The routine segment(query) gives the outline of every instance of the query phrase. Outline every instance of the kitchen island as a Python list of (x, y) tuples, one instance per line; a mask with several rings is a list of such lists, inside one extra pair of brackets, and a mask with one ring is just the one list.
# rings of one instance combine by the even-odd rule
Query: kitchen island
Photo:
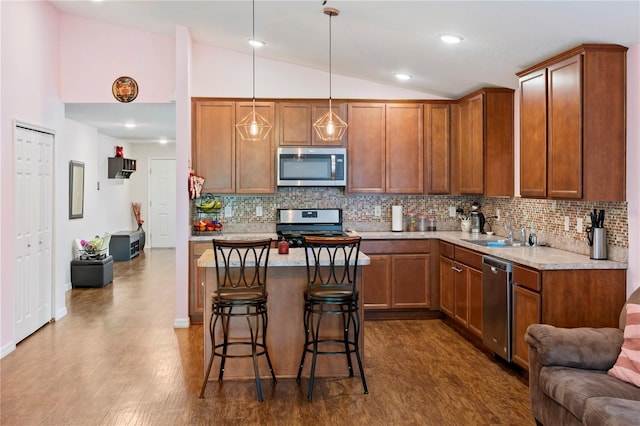
[[(303, 248), (292, 248), (287, 255), (278, 254), (277, 250), (272, 250), (269, 257), (267, 276), (268, 314), (267, 347), (277, 378), (289, 378), (296, 377), (304, 343), (305, 332), (303, 322), (303, 294), (307, 284), (306, 261)], [(216, 286), (215, 259), (213, 249), (208, 249), (198, 258), (197, 265), (205, 270), (204, 291), (204, 358), (205, 370), (211, 353), (211, 341), (209, 333), (209, 326), (211, 319), (211, 295)], [(348, 374), (344, 356), (320, 357), (316, 370), (316, 377), (339, 377)], [(237, 378), (248, 379), (254, 377), (251, 358), (230, 359), (225, 366), (225, 378)], [(362, 266), (369, 265), (369, 257), (360, 251), (358, 259), (358, 277), (357, 286), (360, 293), (361, 318), (363, 318), (362, 303)], [(339, 335), (342, 328), (337, 317), (329, 316), (322, 320), (327, 334)], [(237, 324), (232, 323), (231, 336), (248, 337), (247, 327), (240, 318)], [(259, 357), (261, 376), (266, 378), (270, 375), (265, 357)], [(360, 329), (360, 349), (362, 358), (365, 359), (365, 350), (363, 342), (364, 328)], [(217, 377), (216, 368), (220, 368), (218, 358), (213, 367), (210, 377)], [(308, 377), (309, 363), (303, 372), (303, 377)], [(221, 331), (217, 330), (216, 339), (221, 338)]]

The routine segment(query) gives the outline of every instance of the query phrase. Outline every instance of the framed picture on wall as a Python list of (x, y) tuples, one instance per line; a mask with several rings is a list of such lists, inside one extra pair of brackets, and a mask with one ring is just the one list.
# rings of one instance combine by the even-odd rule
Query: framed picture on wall
[(84, 177), (85, 163), (71, 160), (69, 167), (69, 219), (83, 218), (84, 196)]

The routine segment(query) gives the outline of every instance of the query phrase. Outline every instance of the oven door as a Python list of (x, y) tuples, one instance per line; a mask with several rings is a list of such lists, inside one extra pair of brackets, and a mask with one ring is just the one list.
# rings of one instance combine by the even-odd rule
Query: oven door
[(346, 186), (346, 148), (278, 148), (277, 177), (277, 186)]

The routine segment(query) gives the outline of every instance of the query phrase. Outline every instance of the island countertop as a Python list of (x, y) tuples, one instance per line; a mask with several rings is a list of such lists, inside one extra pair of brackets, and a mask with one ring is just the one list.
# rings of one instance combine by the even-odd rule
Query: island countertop
[[(299, 266), (306, 267), (306, 258), (304, 248), (289, 248), (289, 254), (279, 254), (276, 250), (272, 249), (269, 256), (268, 267), (276, 267)], [(197, 267), (211, 267), (215, 268), (215, 261), (213, 249), (206, 249), (197, 262)], [(365, 254), (359, 251), (358, 258), (358, 265), (370, 265), (370, 258)], [(231, 266), (235, 266), (232, 261)]]

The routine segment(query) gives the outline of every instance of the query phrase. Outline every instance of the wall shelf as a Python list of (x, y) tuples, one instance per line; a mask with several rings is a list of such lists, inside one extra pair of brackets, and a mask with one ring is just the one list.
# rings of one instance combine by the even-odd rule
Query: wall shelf
[(113, 178), (120, 179), (128, 179), (132, 173), (136, 171), (136, 159), (129, 159), (121, 157), (108, 157), (108, 178), (113, 179)]

